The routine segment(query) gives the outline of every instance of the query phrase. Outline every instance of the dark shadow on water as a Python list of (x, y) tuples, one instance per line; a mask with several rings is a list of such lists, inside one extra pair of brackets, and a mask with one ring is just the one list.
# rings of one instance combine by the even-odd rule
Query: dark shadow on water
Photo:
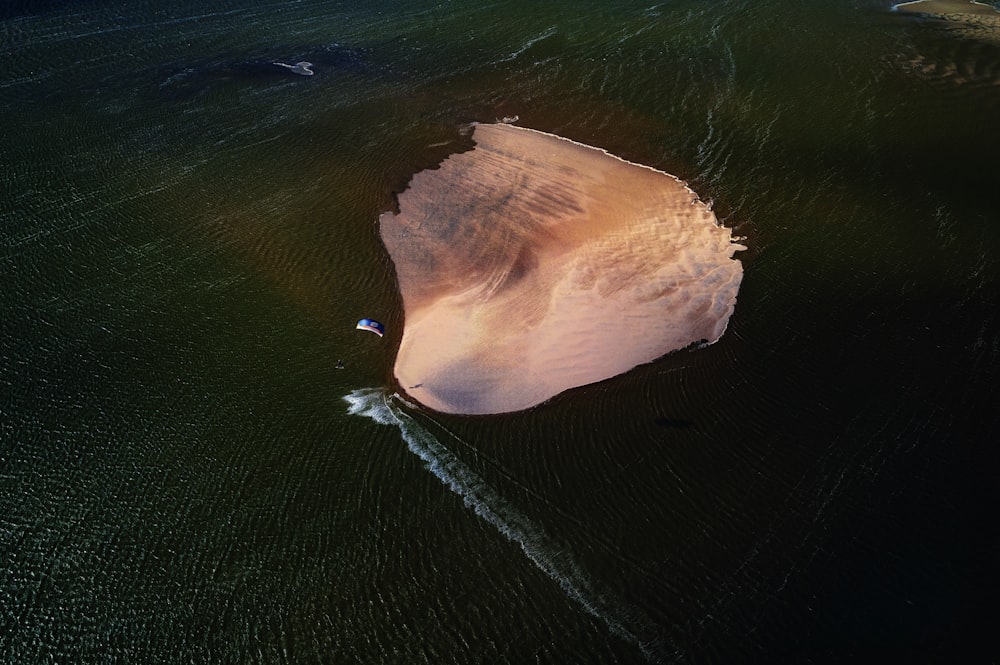
[(654, 418), (654, 423), (661, 428), (680, 429), (689, 429), (694, 426), (694, 422), (684, 419), (663, 417)]

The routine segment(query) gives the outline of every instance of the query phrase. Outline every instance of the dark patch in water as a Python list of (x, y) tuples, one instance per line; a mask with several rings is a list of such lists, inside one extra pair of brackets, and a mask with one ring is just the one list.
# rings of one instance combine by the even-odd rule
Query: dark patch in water
[(37, 16), (65, 8), (81, 9), (86, 5), (93, 3), (85, 0), (6, 0), (0, 4), (0, 20), (29, 16)]
[(686, 429), (693, 427), (694, 423), (688, 420), (682, 419), (662, 417), (654, 418), (654, 423), (658, 426), (663, 428)]
[[(290, 48), (273, 51), (261, 56), (243, 60), (198, 62), (163, 67), (157, 79), (161, 81), (160, 90), (169, 97), (192, 97), (229, 82), (253, 84), (268, 84), (303, 78), (318, 78), (338, 73), (366, 71), (369, 62), (366, 51), (334, 44), (309, 48)], [(308, 62), (308, 66), (298, 66)]]

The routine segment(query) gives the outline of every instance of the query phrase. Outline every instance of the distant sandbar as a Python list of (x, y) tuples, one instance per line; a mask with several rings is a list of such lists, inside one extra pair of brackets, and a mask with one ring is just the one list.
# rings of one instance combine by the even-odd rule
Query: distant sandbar
[(950, 15), (996, 15), (1000, 13), (990, 5), (970, 0), (917, 0), (913, 2), (902, 3), (893, 6), (893, 10), (898, 11), (925, 13), (945, 16)]

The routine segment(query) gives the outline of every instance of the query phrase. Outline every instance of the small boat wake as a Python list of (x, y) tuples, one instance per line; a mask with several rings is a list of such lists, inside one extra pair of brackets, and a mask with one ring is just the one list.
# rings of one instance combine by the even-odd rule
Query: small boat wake
[(570, 554), (557, 546), (540, 525), (532, 521), (502, 497), (487, 483), (401, 408), (400, 403), (406, 404), (399, 395), (376, 389), (358, 389), (344, 397), (350, 414), (368, 417), (380, 424), (398, 427), (408, 449), (425, 463), (425, 467), (453, 492), (461, 497), (467, 506), (511, 541), (518, 544), (529, 560), (560, 586), (565, 594), (584, 608), (588, 613), (604, 622), (613, 633), (639, 648), (649, 662), (663, 662), (667, 655), (662, 644), (644, 637), (657, 634), (652, 624), (635, 608), (600, 591), (595, 583), (581, 568)]
[(305, 76), (311, 76), (316, 73), (311, 68), (313, 64), (307, 61), (302, 61), (298, 62), (293, 65), (277, 61), (272, 64), (286, 69), (295, 74)]

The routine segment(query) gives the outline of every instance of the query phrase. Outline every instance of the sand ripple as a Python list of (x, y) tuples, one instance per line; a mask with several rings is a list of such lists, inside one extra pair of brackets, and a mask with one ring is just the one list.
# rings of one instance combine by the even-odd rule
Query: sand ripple
[(406, 324), (394, 371), (403, 389), (426, 406), (443, 412), (477, 414), (507, 412), (531, 407), (569, 388), (607, 379), (672, 351), (720, 338), (733, 310), (742, 273), (729, 230), (719, 226), (714, 215), (683, 182), (667, 174), (618, 159), (606, 152), (541, 132), (500, 124), (474, 127), (475, 150), (449, 157), (439, 168), (417, 173), (399, 199), (399, 212), (381, 216), (381, 235), (395, 264), (404, 302)]

